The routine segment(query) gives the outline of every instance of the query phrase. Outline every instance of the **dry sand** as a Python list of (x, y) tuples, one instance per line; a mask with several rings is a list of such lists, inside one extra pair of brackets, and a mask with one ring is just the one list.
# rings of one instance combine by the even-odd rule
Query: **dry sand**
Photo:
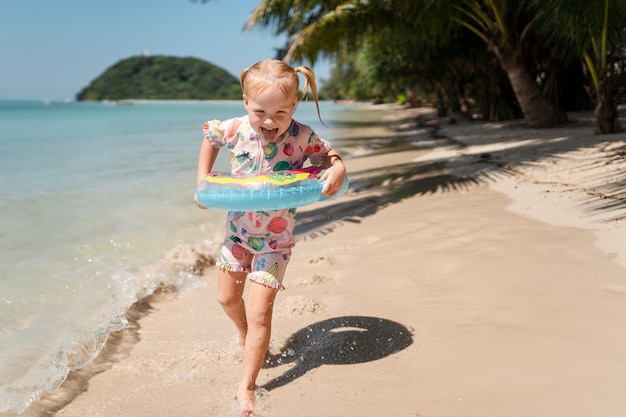
[[(436, 129), (426, 113), (415, 123), (416, 110), (395, 111), (388, 123), (392, 130), (376, 131), (375, 149), (362, 149), (347, 163), (353, 187), (343, 199), (309, 207), (299, 213), (299, 238), (285, 283), (288, 289), (278, 295), (268, 364), (260, 373), (262, 417), (346, 416), (419, 417), (556, 417), (623, 416), (626, 412), (626, 238), (624, 231), (626, 166), (624, 136), (594, 136), (587, 114), (570, 115), (577, 123), (560, 129), (532, 130), (515, 123), (475, 123), (439, 121)], [(108, 347), (104, 357), (109, 361), (67, 381), (83, 391), (54, 414), (60, 417), (238, 416), (234, 395), (241, 369), (235, 345), (235, 330), (216, 303), (215, 269), (207, 267), (201, 287), (151, 301), (144, 315)], [(50, 415), (37, 411), (54, 399), (54, 394), (29, 411), (28, 415)]]

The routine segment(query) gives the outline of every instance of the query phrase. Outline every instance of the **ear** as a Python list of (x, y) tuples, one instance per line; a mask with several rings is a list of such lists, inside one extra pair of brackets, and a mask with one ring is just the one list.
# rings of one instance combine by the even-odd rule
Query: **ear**
[(242, 95), (244, 106), (247, 110), (249, 103), (248, 96), (245, 94)]

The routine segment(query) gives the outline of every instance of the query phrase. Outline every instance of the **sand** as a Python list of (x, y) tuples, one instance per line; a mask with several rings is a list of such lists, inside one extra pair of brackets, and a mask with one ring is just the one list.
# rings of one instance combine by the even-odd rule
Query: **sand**
[[(486, 417), (623, 416), (626, 409), (626, 255), (624, 182), (626, 178), (624, 135), (594, 136), (589, 114), (570, 114), (575, 123), (559, 129), (531, 130), (517, 122), (495, 123), (433, 121), (431, 113), (420, 110), (396, 110), (373, 135), (375, 148), (361, 148), (347, 162), (352, 188), (341, 200), (313, 205), (299, 212), (298, 241), (285, 283), (287, 289), (278, 295), (268, 364), (259, 375), (261, 416)], [(208, 267), (197, 288), (148, 300), (133, 326), (111, 341), (100, 363), (66, 383), (75, 385), (74, 394), (57, 405), (59, 417), (239, 416), (234, 396), (241, 369), (234, 329), (215, 300), (215, 268)], [(49, 415), (40, 410), (54, 401), (54, 394), (27, 411), (26, 415)]]

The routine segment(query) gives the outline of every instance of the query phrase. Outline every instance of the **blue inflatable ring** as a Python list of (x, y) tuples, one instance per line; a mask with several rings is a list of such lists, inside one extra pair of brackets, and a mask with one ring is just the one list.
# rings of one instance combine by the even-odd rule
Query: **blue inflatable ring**
[(331, 200), (343, 195), (348, 189), (349, 181), (347, 177), (339, 191), (330, 198), (320, 195), (325, 181), (319, 181), (318, 176), (323, 169), (315, 167), (300, 170), (278, 171), (246, 176), (239, 176), (222, 173), (211, 173), (201, 181), (196, 192), (198, 204), (204, 207), (232, 211), (254, 211), (275, 210), (302, 206), (314, 203), (318, 201)]

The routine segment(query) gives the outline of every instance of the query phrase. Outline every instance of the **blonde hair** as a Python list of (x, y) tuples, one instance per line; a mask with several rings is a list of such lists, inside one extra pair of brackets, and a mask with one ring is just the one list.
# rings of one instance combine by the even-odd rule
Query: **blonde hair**
[[(267, 59), (256, 63), (250, 67), (243, 70), (240, 76), (240, 82), (243, 95), (249, 97), (254, 97), (271, 87), (277, 88), (281, 91), (289, 98), (293, 97), (300, 101), (304, 99), (309, 88), (310, 89), (316, 105), (318, 117), (322, 124), (326, 126), (322, 120), (319, 107), (315, 77), (313, 70), (305, 66), (299, 66), (294, 68), (280, 60), (273, 59)], [(304, 77), (304, 85), (300, 96), (298, 93), (300, 81), (297, 73), (301, 73)]]

